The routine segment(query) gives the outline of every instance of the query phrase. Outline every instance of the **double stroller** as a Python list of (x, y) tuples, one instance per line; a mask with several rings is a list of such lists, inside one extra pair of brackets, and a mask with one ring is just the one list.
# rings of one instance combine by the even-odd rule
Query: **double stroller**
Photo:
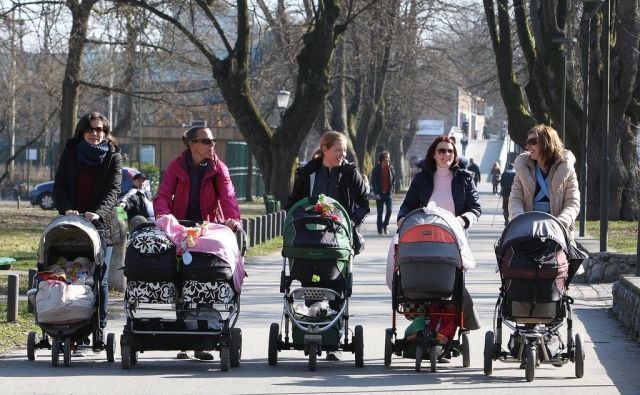
[[(435, 372), (438, 360), (443, 356), (463, 357), (462, 367), (470, 366), (470, 357), (468, 332), (464, 326), (462, 303), (464, 288), (464, 267), (459, 244), (465, 236), (456, 233), (453, 229), (455, 218), (427, 208), (420, 208), (411, 212), (406, 216), (399, 229), (398, 238), (392, 270), (392, 327), (385, 330), (384, 357), (384, 366), (390, 366), (393, 354), (409, 358), (415, 358), (415, 370), (420, 372), (423, 358), (429, 358), (431, 372)], [(411, 332), (400, 338), (397, 332), (397, 314), (403, 315), (412, 322), (410, 326)], [(463, 232), (461, 228), (457, 232)]]
[[(308, 368), (312, 371), (316, 370), (317, 358), (323, 352), (350, 351), (355, 354), (355, 366), (360, 367), (364, 366), (363, 353), (363, 326), (356, 326), (351, 334), (349, 327), (349, 300), (352, 288), (352, 277), (351, 268), (353, 256), (352, 241), (353, 231), (348, 214), (338, 202), (323, 195), (303, 199), (296, 203), (287, 214), (284, 225), (283, 240), (283, 267), (281, 273), (280, 292), (284, 294), (284, 305), (281, 323), (284, 330), (283, 334), (279, 323), (272, 323), (269, 331), (268, 363), (273, 366), (277, 364), (278, 352), (284, 350), (302, 350), (309, 357)], [(300, 282), (301, 287), (294, 289), (290, 288), (294, 281)]]
[(104, 249), (98, 228), (84, 217), (76, 215), (58, 216), (46, 226), (39, 242), (37, 272), (33, 282), (34, 288), (26, 292), (35, 309), (35, 321), (42, 331), (41, 337), (35, 332), (29, 332), (27, 339), (27, 356), (30, 361), (35, 360), (38, 349), (51, 349), (51, 365), (59, 366), (60, 354), (63, 354), (64, 367), (70, 367), (72, 352), (79, 349), (89, 348), (88, 337), (92, 337), (91, 348), (95, 351), (106, 350), (107, 360), (113, 363), (115, 350), (115, 335), (109, 332), (105, 344), (100, 326), (99, 310), (102, 302), (99, 291), (104, 259)]
[[(492, 361), (518, 362), (525, 371), (526, 381), (534, 380), (536, 366), (542, 363), (560, 366), (570, 362), (575, 363), (575, 376), (579, 378), (584, 374), (584, 350), (580, 334), (573, 335), (571, 310), (572, 298), (567, 295), (567, 288), (583, 259), (571, 259), (574, 254), (566, 229), (556, 218), (546, 213), (533, 211), (522, 214), (511, 220), (494, 246), (502, 283), (494, 314), (494, 331), (486, 331), (484, 353), (484, 375), (491, 375), (493, 371)], [(512, 331), (505, 348), (503, 344), (503, 324)], [(566, 346), (559, 335), (559, 329), (566, 323)]]
[(240, 311), (240, 290), (245, 275), (243, 264), (246, 247), (243, 230), (237, 235), (224, 225), (215, 223), (198, 224), (187, 221), (177, 221), (173, 216), (169, 215), (155, 221), (138, 225), (129, 236), (124, 268), (127, 279), (124, 306), (127, 319), (120, 341), (122, 369), (129, 369), (138, 362), (138, 353), (153, 350), (215, 350), (220, 352), (220, 366), (222, 371), (228, 371), (230, 367), (240, 367), (242, 336), (241, 329), (235, 327)]

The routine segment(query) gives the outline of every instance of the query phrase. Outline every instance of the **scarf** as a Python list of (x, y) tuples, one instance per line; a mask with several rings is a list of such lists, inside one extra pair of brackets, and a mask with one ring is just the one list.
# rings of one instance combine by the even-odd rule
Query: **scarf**
[(77, 157), (79, 162), (85, 165), (92, 166), (96, 166), (101, 165), (106, 155), (109, 150), (109, 144), (107, 140), (103, 141), (97, 145), (93, 145), (89, 143), (83, 139), (77, 145)]
[(550, 185), (548, 177), (545, 178), (539, 166), (536, 166), (535, 174), (537, 183), (540, 187), (540, 191), (535, 195), (534, 200), (534, 210), (549, 213), (551, 212), (550, 207)]

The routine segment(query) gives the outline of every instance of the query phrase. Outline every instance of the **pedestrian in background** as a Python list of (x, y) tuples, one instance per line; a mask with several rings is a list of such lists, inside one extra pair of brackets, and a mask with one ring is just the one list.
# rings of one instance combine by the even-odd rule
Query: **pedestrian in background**
[(476, 188), (481, 179), (481, 175), (480, 170), (478, 166), (471, 157), (468, 164), (466, 168), (471, 172), (473, 173), (473, 180), (475, 184)]
[[(119, 242), (121, 235), (115, 208), (121, 188), (122, 174), (122, 159), (120, 150), (110, 132), (110, 124), (105, 116), (97, 112), (93, 112), (82, 117), (76, 125), (73, 137), (67, 141), (56, 170), (54, 189), (56, 207), (60, 215), (81, 215), (90, 221), (100, 221), (104, 226), (105, 256), (100, 275), (100, 295), (99, 315), (100, 327), (94, 339), (93, 350), (103, 350), (104, 330), (107, 324), (107, 309), (109, 292), (108, 275), (113, 245)], [(73, 355), (82, 356), (79, 351)]]
[[(390, 153), (387, 151), (382, 151), (379, 155), (378, 162), (371, 172), (371, 183), (372, 191), (376, 200), (377, 212), (377, 230), (379, 235), (388, 233), (387, 227), (392, 213), (392, 195), (395, 189), (395, 172), (393, 167), (390, 162)], [(383, 212), (386, 206), (386, 211), (383, 219)]]
[(501, 175), (502, 171), (499, 162), (495, 162), (494, 165), (491, 170), (490, 175), (490, 181), (492, 184), (492, 193), (497, 195), (498, 191), (498, 186), (500, 183)]
[[(196, 126), (183, 133), (182, 141), (186, 148), (180, 155), (169, 163), (160, 183), (154, 203), (154, 212), (157, 217), (171, 213), (177, 220), (187, 220), (202, 224), (204, 220), (222, 222), (234, 231), (240, 226), (240, 213), (234, 189), (227, 166), (219, 159), (215, 150), (216, 141), (210, 129), (200, 126)], [(213, 356), (209, 351), (195, 350), (194, 354), (195, 358), (206, 361), (213, 360)], [(183, 349), (177, 356), (178, 359), (190, 359), (190, 355)]]
[(466, 134), (464, 134), (461, 140), (462, 153), (462, 157), (466, 155), (466, 150), (469, 140), (468, 142), (468, 138)]
[(509, 208), (508, 210), (509, 202), (509, 197), (511, 193), (512, 186), (514, 179), (515, 175), (515, 171), (513, 169), (514, 165), (510, 163), (505, 171), (502, 173), (500, 182), (501, 188), (500, 194), (501, 194), (503, 201), (503, 216), (505, 221), (504, 223), (506, 227), (509, 221)]
[(130, 225), (130, 229), (134, 228), (132, 220), (137, 216), (142, 217), (147, 220), (152, 220), (154, 217), (153, 203), (151, 201), (151, 196), (145, 189), (144, 185), (147, 179), (146, 175), (142, 173), (139, 173), (133, 176), (131, 189), (120, 198), (119, 205), (121, 207), (126, 211), (128, 220)]

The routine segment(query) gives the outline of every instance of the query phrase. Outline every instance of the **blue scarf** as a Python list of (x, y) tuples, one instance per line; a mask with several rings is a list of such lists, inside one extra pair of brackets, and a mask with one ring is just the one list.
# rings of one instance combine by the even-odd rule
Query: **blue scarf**
[[(541, 170), (539, 166), (536, 166), (535, 172), (537, 184), (540, 186), (540, 190), (534, 198), (534, 210), (549, 213), (551, 213), (550, 206), (550, 186), (548, 178), (543, 175)], [(542, 200), (546, 197), (546, 200)]]
[(109, 150), (109, 144), (107, 140), (104, 141), (96, 145), (89, 144), (88, 142), (83, 139), (77, 145), (77, 158), (79, 162), (85, 165), (92, 166), (96, 166), (101, 165), (106, 155)]

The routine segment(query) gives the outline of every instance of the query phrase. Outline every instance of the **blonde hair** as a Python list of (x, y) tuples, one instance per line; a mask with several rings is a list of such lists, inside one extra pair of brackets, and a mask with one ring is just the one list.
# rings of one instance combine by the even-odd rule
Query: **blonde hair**
[(538, 141), (540, 156), (540, 162), (544, 170), (548, 171), (562, 156), (564, 146), (556, 130), (550, 126), (540, 124), (533, 127), (527, 134), (528, 137), (533, 132), (538, 139)]
[(319, 147), (312, 152), (311, 159), (323, 159), (323, 154), (322, 149), (323, 147), (329, 149), (339, 142), (347, 142), (346, 137), (342, 134), (336, 131), (329, 131), (324, 133), (320, 141)]

